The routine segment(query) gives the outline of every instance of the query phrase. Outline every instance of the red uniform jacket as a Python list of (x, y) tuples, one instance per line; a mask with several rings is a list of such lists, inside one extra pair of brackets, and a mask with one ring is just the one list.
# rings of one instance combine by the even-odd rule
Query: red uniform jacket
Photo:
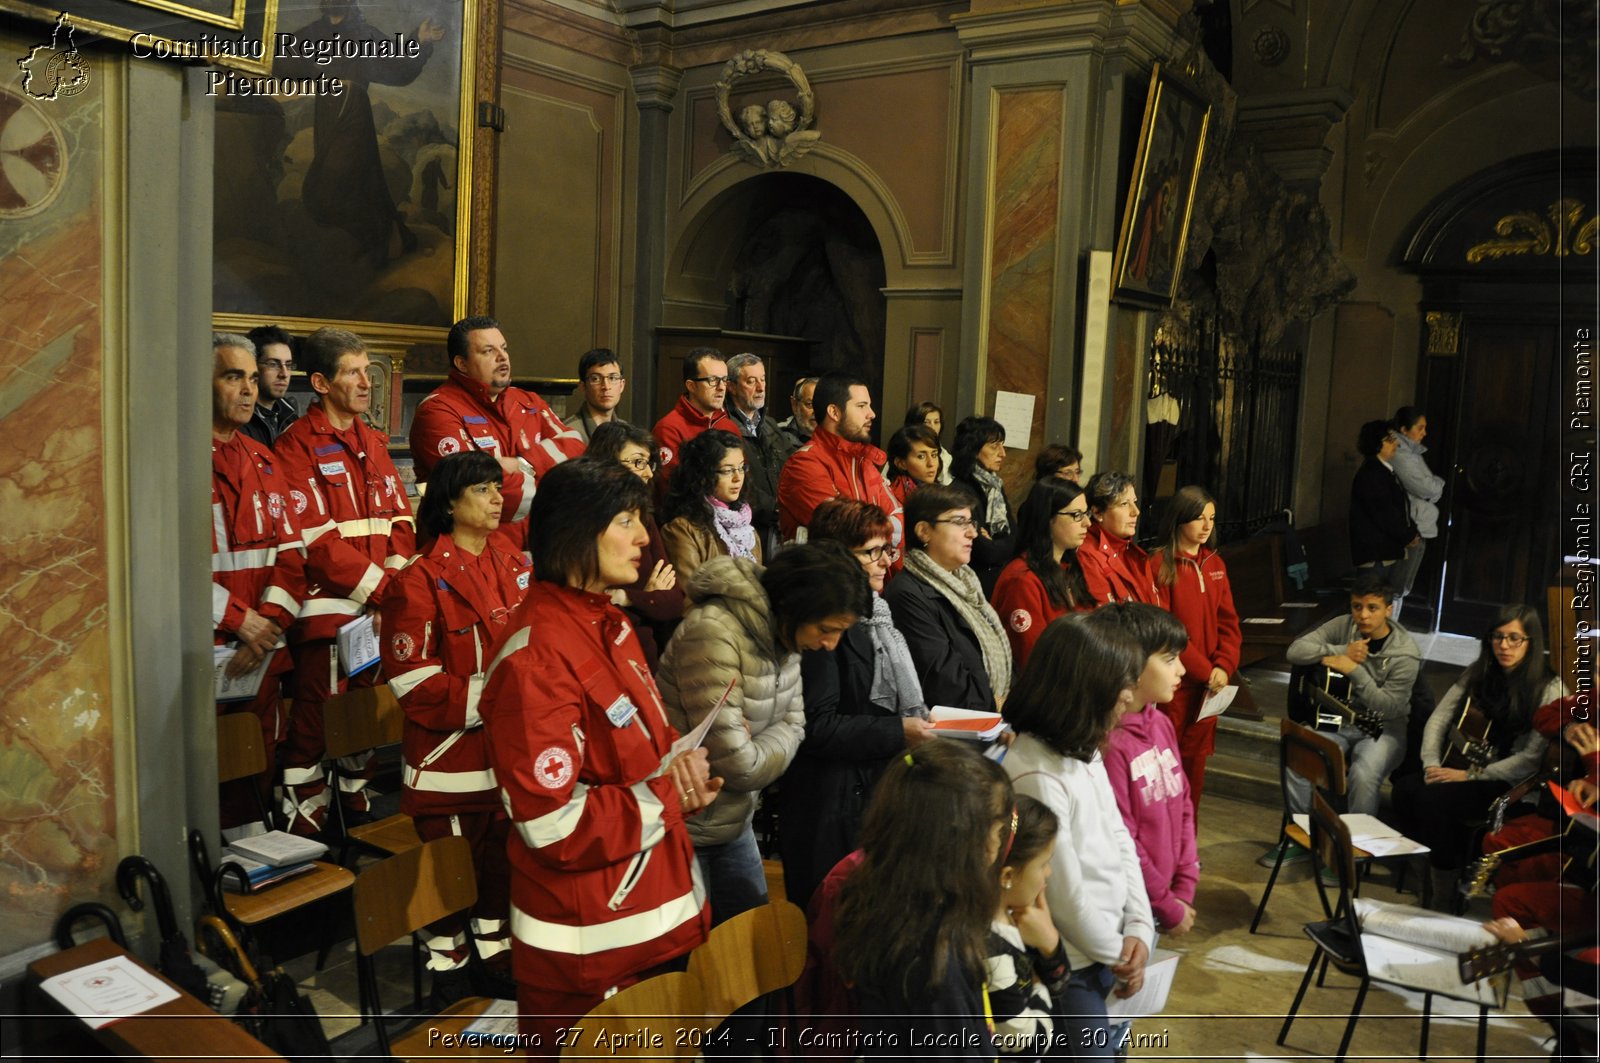
[(248, 608), (287, 631), (298, 614), (305, 591), (305, 552), (290, 501), (290, 492), (273, 451), (238, 431), (226, 443), (212, 439), (213, 613), (215, 644), (227, 643), (243, 621)]
[(1194, 559), (1178, 555), (1174, 584), (1170, 587), (1161, 586), (1157, 575), (1162, 554), (1152, 555), (1148, 560), (1149, 577), (1160, 595), (1159, 605), (1173, 613), (1183, 624), (1189, 636), (1188, 646), (1179, 656), (1185, 668), (1184, 686), (1207, 686), (1212, 668), (1221, 668), (1231, 677), (1238, 668), (1241, 646), (1241, 630), (1225, 566), (1217, 551), (1203, 547)]
[(518, 457), (524, 466), (520, 473), (506, 473), (502, 485), (507, 524), (526, 519), (534, 493), (536, 478), (563, 461), (582, 455), (586, 448), (582, 436), (565, 426), (541, 397), (516, 387), (507, 387), (495, 401), (490, 401), (488, 387), (452, 368), (448, 379), (417, 406), (409, 439), (418, 481), (425, 482), (439, 457), (469, 449), (478, 449), (499, 457)]
[(886, 459), (885, 453), (869, 444), (849, 441), (819, 426), (808, 443), (800, 448), (785, 465), (778, 487), (779, 529), (784, 540), (793, 540), (800, 529), (805, 528), (819, 505), (835, 497), (875, 503), (891, 520), (893, 545), (900, 546), (904, 539), (902, 507), (880, 471)]
[(292, 508), (306, 544), (308, 589), (293, 635), (294, 641), (334, 638), (338, 628), (362, 612), (369, 603), (381, 603), (390, 571), (403, 565), (415, 550), (414, 520), (403, 485), (388, 452), (386, 438), (358, 417), (349, 430), (336, 431), (319, 404), (314, 404), (276, 441), (275, 452), (287, 480)]
[(481, 705), (492, 765), (519, 840), (511, 841), (513, 963), (516, 982), (566, 993), (602, 992), (632, 975), (690, 951), (706, 938), (710, 916), (674, 781), (662, 773), (676, 735), (629, 622), (605, 597), (535, 580), (517, 612), (490, 668)]
[[(1014, 675), (1019, 673), (1046, 626), (1052, 621), (1070, 611), (1052, 604), (1043, 583), (1029, 567), (1025, 558), (1017, 557), (1007, 564), (999, 576), (991, 600), (993, 607), (1004, 624), (1015, 662)], [(1079, 610), (1093, 609), (1094, 602), (1086, 602)]]
[(527, 590), (531, 572), (523, 556), (503, 550), (494, 536), (478, 557), (458, 547), (447, 534), (395, 575), (382, 605), (382, 670), (406, 715), (403, 742), (401, 811), (409, 815), (442, 814), (502, 809), (499, 792), (490, 763), (478, 707), (493, 645), (506, 632), (511, 614)]
[(1135, 543), (1106, 533), (1101, 525), (1094, 524), (1076, 554), (1091, 595), (1097, 605), (1120, 601), (1137, 601), (1155, 605), (1161, 605), (1160, 597), (1149, 575), (1147, 553)]
[(683, 446), (690, 440), (709, 429), (718, 428), (743, 438), (738, 425), (726, 411), (720, 408), (707, 415), (694, 406), (686, 393), (680, 396), (675, 406), (655, 424), (653, 432), (659, 447), (659, 467), (654, 485), (657, 499), (664, 499), (666, 484), (680, 460)]

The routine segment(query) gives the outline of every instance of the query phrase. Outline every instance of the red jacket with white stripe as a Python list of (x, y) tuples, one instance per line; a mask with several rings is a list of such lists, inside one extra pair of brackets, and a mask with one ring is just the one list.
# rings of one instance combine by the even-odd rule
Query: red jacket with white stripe
[(505, 509), (504, 524), (526, 519), (534, 493), (537, 478), (559, 463), (582, 455), (586, 448), (582, 436), (565, 425), (539, 396), (513, 386), (491, 400), (489, 387), (452, 368), (448, 379), (418, 404), (409, 436), (418, 482), (425, 482), (440, 457), (470, 449), (482, 450), (496, 457), (520, 458), (521, 473), (505, 473), (501, 488)]
[(300, 610), (305, 588), (305, 553), (290, 501), (290, 491), (273, 451), (237, 430), (228, 441), (212, 440), (213, 609), (214, 637), (217, 645), (231, 641), (250, 608), (287, 631)]
[(670, 411), (656, 422), (653, 431), (659, 450), (659, 464), (653, 488), (658, 502), (665, 498), (665, 491), (671, 475), (680, 462), (684, 444), (709, 429), (717, 428), (742, 438), (742, 433), (738, 425), (725, 409), (719, 408), (708, 414), (702, 413), (684, 392)]
[(706, 938), (710, 916), (674, 781), (662, 772), (678, 733), (672, 728), (634, 632), (624, 615), (601, 596), (535, 579), (489, 669), (480, 706), (492, 764), (518, 839), (510, 842), (514, 976), (517, 982), (568, 993), (604, 992), (628, 976), (686, 953)]
[(1183, 624), (1189, 636), (1188, 647), (1179, 655), (1186, 670), (1184, 684), (1190, 686), (1206, 686), (1213, 668), (1220, 668), (1231, 677), (1238, 670), (1242, 641), (1241, 628), (1233, 600), (1227, 570), (1217, 551), (1203, 547), (1193, 559), (1179, 554), (1175, 563), (1175, 583), (1169, 587), (1161, 585), (1158, 576), (1162, 552), (1151, 555), (1148, 562), (1150, 578), (1161, 597), (1157, 604), (1173, 613)]
[(529, 585), (530, 567), (521, 555), (505, 551), (492, 536), (482, 554), (476, 556), (462, 549), (446, 534), (394, 576), (382, 603), (381, 647), (383, 672), (406, 715), (402, 747), (402, 812), (412, 816), (502, 809), (499, 793), (490, 763), (478, 708), (493, 644), (505, 633), (511, 615)]
[(887, 459), (887, 454), (870, 444), (851, 441), (819, 426), (808, 443), (793, 454), (785, 465), (778, 485), (779, 531), (784, 540), (795, 539), (798, 530), (807, 526), (817, 507), (828, 500), (842, 498), (872, 503), (884, 511), (892, 524), (892, 541), (897, 547), (903, 543), (903, 511), (900, 503), (880, 471)]
[[(1013, 652), (1014, 672), (1019, 674), (1034, 646), (1050, 622), (1072, 610), (1055, 606), (1050, 600), (1044, 584), (1028, 565), (1026, 558), (1019, 556), (1007, 564), (998, 577), (990, 602), (1004, 625)], [(1093, 609), (1095, 602), (1086, 602), (1078, 607), (1079, 612)]]
[(1135, 601), (1157, 605), (1161, 604), (1160, 596), (1148, 572), (1148, 553), (1134, 542), (1105, 532), (1101, 524), (1092, 524), (1083, 544), (1075, 552), (1091, 595), (1097, 605), (1121, 601)]
[(402, 482), (388, 452), (386, 438), (358, 417), (348, 430), (336, 431), (319, 404), (314, 404), (278, 438), (274, 450), (288, 484), (294, 516), (300, 526), (307, 553), (307, 591), (291, 641), (334, 638), (338, 628), (381, 600), (392, 570), (404, 565), (415, 549), (414, 521)]

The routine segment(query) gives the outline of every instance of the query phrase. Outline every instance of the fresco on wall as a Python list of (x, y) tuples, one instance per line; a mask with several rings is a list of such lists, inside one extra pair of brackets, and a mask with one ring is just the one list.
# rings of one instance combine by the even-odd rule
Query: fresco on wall
[(60, 911), (106, 888), (117, 856), (112, 668), (108, 616), (103, 427), (101, 140), (104, 78), (101, 61), (85, 52), (86, 77), (72, 81), (77, 91), (44, 100), (25, 92), (18, 61), (49, 40), (49, 26), (41, 26), (39, 41), (0, 33), (0, 513), (0, 624), (5, 630), (7, 667), (0, 671), (0, 910), (0, 955), (42, 942)]

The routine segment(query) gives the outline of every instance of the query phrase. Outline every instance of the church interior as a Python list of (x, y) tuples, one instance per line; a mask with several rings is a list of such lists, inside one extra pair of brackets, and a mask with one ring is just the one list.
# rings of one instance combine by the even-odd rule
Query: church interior
[[(410, 417), (448, 371), (445, 329), (466, 314), (493, 314), (509, 341), (515, 381), (562, 411), (577, 392), (580, 354), (611, 347), (627, 379), (620, 413), (648, 426), (676, 401), (685, 353), (702, 346), (761, 355), (779, 413), (799, 378), (846, 369), (868, 381), (883, 442), (913, 404), (1007, 420), (1006, 488), (1024, 492), (1044, 445), (1074, 443), (1087, 470), (1125, 469), (1154, 514), (1181, 484), (1205, 483), (1216, 498), (1220, 543), (1274, 533), (1291, 549), (1288, 598), (1339, 597), (1353, 570), (1347, 526), (1360, 426), (1412, 405), (1428, 414), (1428, 463), (1446, 482), (1441, 521), (1399, 618), (1417, 636), (1479, 635), (1503, 602), (1545, 609), (1553, 663), (1577, 678), (1590, 604), (1571, 595), (1592, 565), (1593, 337), (1600, 309), (1596, 20), (1592, 4), (1534, 0), (361, 0), (365, 20), (417, 56), (353, 60), (189, 54), (150, 43), (191, 41), (230, 22), (197, 6), (102, 0), (58, 12), (27, 0), (0, 3), (0, 499), (0, 599), (10, 666), (0, 684), (0, 1008), (15, 1013), (19, 975), (48, 952), (55, 918), (78, 901), (111, 903), (148, 946), (156, 929), (116, 901), (117, 859), (141, 852), (166, 871), (182, 924), (206, 903), (187, 875), (186, 831), (217, 831), (206, 501), (210, 333), (277, 323), (298, 336), (331, 324), (366, 340), (376, 372), (371, 420), (405, 471)], [(238, 0), (232, 38), (315, 25), (315, 0)], [(327, 74), (361, 86), (336, 129), (319, 99), (260, 82)], [(1293, 914), (1315, 915), (1305, 883), (1275, 920), (1291, 986), (1305, 953)], [(1191, 1016), (1152, 1057), (1209, 1054), (1205, 1023)], [(1211, 1016), (1248, 1006), (1208, 989), (1185, 1004)], [(1537, 1056), (1537, 1035), (1495, 1032), (1496, 1049)], [(1279, 811), (1275, 782), (1254, 803), (1268, 842)], [(1213, 831), (1253, 801), (1218, 793)]]

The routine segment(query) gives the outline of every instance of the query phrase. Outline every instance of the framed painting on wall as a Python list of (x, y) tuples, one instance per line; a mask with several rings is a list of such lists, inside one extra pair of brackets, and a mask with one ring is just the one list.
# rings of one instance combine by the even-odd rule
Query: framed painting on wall
[(402, 357), (410, 342), (442, 343), (443, 331), (466, 310), (470, 212), (476, 0), (281, 0), (272, 57), (272, 93), (228, 92), (217, 96), (214, 184), (214, 318), (217, 326), (239, 331), (270, 322), (301, 335), (325, 324), (349, 329)]
[(1171, 304), (1182, 267), (1211, 108), (1198, 94), (1154, 65), (1118, 245), (1113, 298), (1145, 306), (1165, 307)]

